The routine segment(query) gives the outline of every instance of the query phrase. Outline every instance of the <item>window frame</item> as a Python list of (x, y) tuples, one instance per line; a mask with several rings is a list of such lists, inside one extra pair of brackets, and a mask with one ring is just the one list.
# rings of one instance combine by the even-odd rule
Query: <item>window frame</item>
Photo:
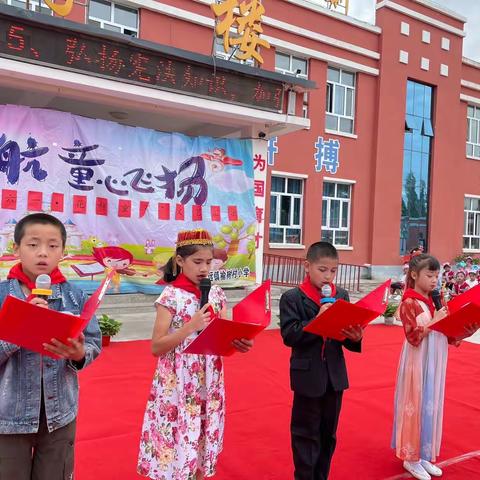
[[(297, 77), (298, 78), (308, 79), (309, 75), (309, 58), (298, 56), (285, 52), (276, 49), (275, 54), (275, 70), (276, 72)], [(306, 65), (306, 72), (304, 75), (303, 73), (297, 74), (296, 71), (297, 70), (293, 71), (292, 64), (294, 59), (305, 61)], [(284, 69), (277, 66), (277, 54), (289, 57), (289, 69)]]
[[(284, 192), (274, 192), (270, 186), (270, 206), (272, 197), (276, 197), (276, 215), (275, 222), (272, 222), (272, 211), (271, 206), (269, 213), (269, 229), (268, 233), (269, 245), (272, 248), (283, 248), (287, 247), (296, 248), (303, 248), (303, 238), (304, 234), (303, 227), (303, 220), (304, 198), (306, 181), (308, 177), (304, 175), (298, 175), (281, 172), (275, 172), (273, 171), (271, 175), (271, 186), (274, 176), (285, 180)], [(289, 225), (281, 225), (281, 196), (289, 196), (291, 199), (289, 215)], [(283, 243), (273, 242), (270, 238), (270, 231), (272, 228), (283, 229)], [(298, 229), (300, 233), (299, 243), (295, 243), (287, 242), (287, 229)], [(301, 193), (292, 193), (288, 192), (288, 180), (297, 180), (301, 182)], [(299, 211), (299, 220), (298, 224), (293, 224), (294, 207), (294, 199), (299, 199), (300, 204)]]
[[(134, 8), (129, 5), (122, 4), (122, 3), (109, 0), (100, 0), (103, 2), (110, 3), (110, 20), (106, 20), (101, 18), (90, 15), (90, 7), (91, 3), (89, 1), (88, 7), (86, 10), (86, 16), (87, 24), (97, 26), (97, 22), (101, 25), (98, 27), (108, 31), (113, 31), (127, 35), (133, 37), (138, 38), (139, 34), (140, 26), (140, 13), (139, 9)], [(137, 24), (136, 28), (123, 24), (115, 22), (115, 6), (126, 8), (137, 12)], [(120, 28), (120, 32), (116, 30), (110, 30), (104, 26), (109, 25), (115, 27)], [(130, 33), (125, 33), (125, 30), (127, 30), (134, 33), (134, 36)], [(91, 20), (96, 23), (90, 23), (90, 19)]]
[[(246, 65), (256, 66), (256, 61), (252, 58), (247, 59), (243, 60), (237, 58), (234, 53), (235, 47), (231, 47), (228, 53), (225, 52), (223, 46), (223, 37), (215, 36), (214, 43), (214, 53), (215, 57), (224, 59), (224, 60)], [(237, 37), (233, 33), (229, 33), (231, 37)]]
[[(29, 11), (33, 11), (37, 13), (47, 14), (46, 12), (40, 11), (42, 10), (37, 11), (35, 7), (39, 6), (43, 9), (47, 9), (49, 11), (49, 15), (53, 17), (54, 13), (53, 10), (49, 8), (47, 4), (42, 0), (30, 0), (29, 3)], [(10, 6), (14, 6), (16, 5), (12, 5), (12, 0), (3, 0), (0, 4), (6, 4)], [(15, 0), (21, 3), (25, 4), (25, 8), (26, 6), (26, 0)]]
[[(352, 222), (352, 211), (353, 191), (354, 181), (336, 179), (332, 179), (324, 177), (323, 181), (322, 192), (321, 231), (321, 237), (322, 241), (331, 241), (323, 237), (324, 231), (332, 231), (332, 244), (337, 248), (344, 249), (348, 249), (352, 248), (351, 230)], [(339, 227), (334, 227), (330, 226), (331, 210), (332, 201), (340, 201), (339, 212)], [(344, 185), (349, 187), (349, 197), (347, 198), (338, 196), (338, 185)], [(347, 243), (336, 243), (335, 232), (347, 232)], [(325, 196), (325, 183), (334, 184), (335, 186), (335, 196)], [(345, 227), (341, 226), (343, 218), (343, 204), (348, 203), (347, 212), (347, 226)], [(323, 210), (324, 202), (327, 202), (327, 213), (325, 218), (326, 223), (324, 226), (323, 217)]]
[[(463, 251), (467, 253), (472, 252), (480, 252), (480, 196), (476, 195), (464, 194), (464, 225), (462, 239)], [(474, 210), (473, 208), (466, 208), (465, 202), (470, 199), (470, 206), (471, 204), (471, 200), (477, 200), (478, 206), (478, 210)], [(473, 234), (469, 234), (469, 224), (469, 214), (473, 214)], [(472, 248), (472, 240), (477, 238), (478, 244), (478, 248)], [(465, 245), (465, 241), (468, 237), (468, 246)]]
[[(471, 159), (480, 160), (480, 107), (472, 104), (467, 104), (467, 119), (466, 152), (466, 156)], [(473, 128), (473, 124), (476, 124), (476, 141), (472, 138)], [(469, 110), (473, 108), (473, 113), (471, 117), (469, 114)], [(469, 146), (471, 146), (472, 151), (473, 152), (469, 153)]]
[[(358, 81), (356, 72), (329, 65), (327, 68), (326, 93), (325, 116), (325, 130), (329, 132), (342, 134), (355, 135), (355, 120), (356, 92)], [(343, 114), (335, 113), (336, 95), (336, 90), (344, 87), (345, 91), (343, 102)], [(342, 73), (350, 74), (353, 75), (353, 86), (342, 83)], [(352, 126), (351, 131), (341, 129), (341, 119), (352, 120)], [(328, 75), (329, 69), (338, 71), (339, 81), (329, 80)], [(350, 91), (352, 96), (351, 101), (351, 115), (347, 115), (347, 92)], [(328, 125), (327, 120), (328, 116), (332, 117), (336, 117), (336, 129)]]

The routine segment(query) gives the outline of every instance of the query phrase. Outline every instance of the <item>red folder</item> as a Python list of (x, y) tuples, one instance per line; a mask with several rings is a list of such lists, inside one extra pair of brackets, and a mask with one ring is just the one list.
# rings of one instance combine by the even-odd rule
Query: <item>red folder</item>
[(57, 356), (49, 352), (43, 347), (43, 343), (50, 343), (52, 338), (55, 338), (63, 343), (67, 343), (67, 338), (77, 338), (85, 328), (97, 309), (108, 287), (114, 272), (112, 270), (97, 290), (86, 302), (80, 316), (73, 315), (43, 308), (12, 296), (7, 297), (0, 311), (0, 339), (5, 341), (56, 359)]
[(341, 299), (335, 301), (330, 308), (313, 319), (303, 330), (317, 335), (342, 341), (346, 338), (341, 332), (341, 330), (351, 325), (360, 325), (364, 327), (376, 318), (384, 313), (387, 305), (389, 291), (391, 280), (388, 280), (360, 300), (353, 304)]
[(480, 285), (478, 285), (453, 298), (448, 304), (448, 310), (449, 314), (444, 319), (429, 325), (430, 329), (440, 332), (449, 337), (456, 339), (462, 338), (466, 335), (465, 327), (475, 322), (480, 323)]
[(233, 320), (224, 319), (216, 316), (207, 326), (190, 344), (182, 353), (186, 353), (210, 355), (229, 356), (237, 351), (232, 344), (233, 340), (243, 338), (248, 339), (252, 339), (269, 325), (271, 320), (271, 310), (270, 279), (259, 287), (240, 302), (233, 307)]

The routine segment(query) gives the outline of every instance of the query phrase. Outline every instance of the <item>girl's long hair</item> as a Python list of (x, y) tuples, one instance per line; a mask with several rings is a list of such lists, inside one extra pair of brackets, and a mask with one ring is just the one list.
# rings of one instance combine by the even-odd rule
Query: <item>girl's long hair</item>
[(407, 288), (415, 288), (415, 281), (410, 273), (415, 272), (418, 274), (421, 270), (426, 269), (433, 271), (440, 271), (440, 264), (437, 258), (427, 254), (420, 254), (411, 258), (409, 265), (409, 269), (407, 274), (406, 283)]
[(176, 261), (176, 256), (178, 255), (185, 259), (186, 258), (192, 255), (202, 248), (211, 248), (213, 251), (213, 246), (207, 245), (187, 245), (180, 247), (176, 249), (174, 254), (162, 268), (163, 274), (163, 278), (165, 282), (170, 283), (174, 281), (178, 276), (181, 272), (181, 268)]

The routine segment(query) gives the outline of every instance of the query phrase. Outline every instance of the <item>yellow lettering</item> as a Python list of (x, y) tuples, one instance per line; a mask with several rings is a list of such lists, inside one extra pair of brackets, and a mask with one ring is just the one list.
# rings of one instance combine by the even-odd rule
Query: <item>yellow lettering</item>
[(44, 0), (47, 5), (53, 12), (62, 17), (64, 17), (68, 15), (71, 11), (73, 7), (73, 0), (67, 0), (62, 4), (57, 4), (52, 2), (54, 1), (50, 0)]

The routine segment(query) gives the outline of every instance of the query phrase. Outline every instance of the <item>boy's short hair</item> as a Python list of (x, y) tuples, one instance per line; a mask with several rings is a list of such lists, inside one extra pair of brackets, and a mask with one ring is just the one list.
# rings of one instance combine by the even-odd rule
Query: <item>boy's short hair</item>
[(328, 258), (338, 260), (339, 258), (337, 249), (330, 243), (325, 241), (321, 241), (312, 244), (307, 251), (306, 260), (310, 262), (315, 262), (322, 258)]
[(45, 213), (34, 213), (24, 217), (16, 224), (14, 232), (14, 241), (16, 245), (20, 245), (21, 241), (25, 234), (25, 231), (27, 226), (35, 224), (52, 225), (58, 228), (61, 234), (62, 240), (62, 246), (65, 247), (67, 235), (66, 230), (64, 224), (60, 220), (53, 216)]

